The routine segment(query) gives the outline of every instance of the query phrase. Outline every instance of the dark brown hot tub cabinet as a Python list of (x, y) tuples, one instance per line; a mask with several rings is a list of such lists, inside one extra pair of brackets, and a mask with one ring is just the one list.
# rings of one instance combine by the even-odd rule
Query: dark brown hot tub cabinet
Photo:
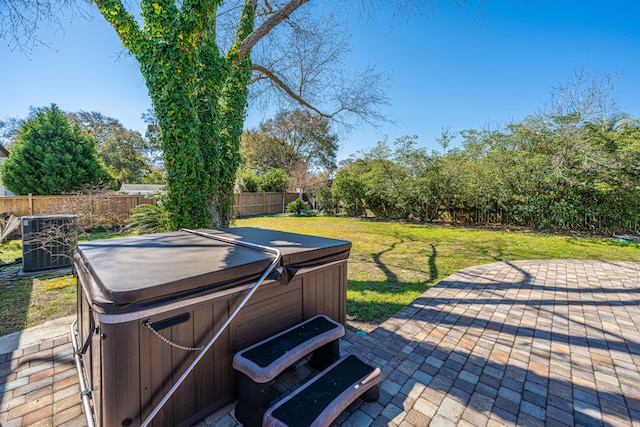
[[(95, 422), (99, 426), (138, 426), (144, 421), (198, 354), (193, 348), (205, 346), (275, 258), (272, 254), (183, 230), (175, 232), (99, 241), (79, 244), (74, 258), (78, 281), (78, 320), (74, 331)], [(318, 314), (323, 314), (344, 325), (346, 313), (346, 289), (347, 259), (352, 245), (346, 241), (252, 228), (200, 231), (214, 236), (276, 248), (283, 254), (277, 270), (263, 283), (154, 418), (152, 426), (189, 425), (233, 399), (237, 386), (231, 360), (236, 352)]]

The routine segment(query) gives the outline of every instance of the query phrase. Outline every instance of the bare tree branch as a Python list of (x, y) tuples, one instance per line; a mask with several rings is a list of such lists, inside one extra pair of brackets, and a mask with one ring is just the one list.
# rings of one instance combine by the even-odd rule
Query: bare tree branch
[(52, 25), (63, 30), (61, 17), (65, 11), (70, 19), (78, 16), (83, 17), (90, 16), (86, 8), (88, 2), (80, 0), (0, 0), (0, 38), (7, 39), (12, 50), (18, 49), (27, 54), (36, 46), (50, 46), (47, 42), (38, 37), (39, 27)]
[[(275, 100), (278, 110), (289, 110), (302, 107), (329, 119), (343, 131), (349, 131), (357, 124), (372, 124), (376, 127), (393, 121), (378, 111), (389, 102), (384, 93), (389, 76), (376, 72), (373, 67), (366, 67), (364, 71), (357, 73), (345, 71), (344, 62), (350, 52), (348, 26), (341, 18), (343, 10), (337, 6), (334, 10), (324, 7), (320, 10), (309, 8), (299, 10), (266, 36), (252, 51), (253, 62), (258, 65), (252, 77), (251, 96), (253, 102), (264, 102), (265, 111), (273, 111)], [(373, 103), (366, 108), (367, 101)]]
[(620, 114), (620, 108), (615, 94), (614, 83), (620, 75), (595, 75), (582, 66), (576, 69), (569, 77), (567, 81), (551, 88), (550, 97), (544, 108), (540, 113), (547, 116), (556, 117), (575, 115), (579, 122), (598, 120), (616, 116)]
[[(80, 5), (94, 3), (107, 21), (115, 25), (118, 34), (128, 48), (135, 51), (145, 32), (143, 19), (156, 12), (149, 7), (157, 4), (163, 10), (170, 10), (173, 16), (179, 11), (175, 24), (180, 25), (183, 20), (200, 22), (199, 31), (208, 34), (208, 43), (217, 43), (219, 52), (226, 52), (236, 44), (239, 58), (249, 55), (255, 64), (251, 84), (252, 102), (257, 94), (266, 96), (271, 107), (275, 101), (284, 109), (289, 109), (295, 104), (352, 128), (356, 122), (378, 126), (390, 120), (378, 108), (389, 103), (384, 91), (388, 77), (375, 72), (373, 67), (365, 65), (364, 70), (358, 74), (348, 73), (345, 68), (345, 60), (350, 51), (348, 26), (343, 20), (345, 8), (360, 8), (361, 15), (384, 15), (390, 18), (435, 13), (435, 9), (445, 3), (439, 0), (339, 0), (329, 2), (302, 0), (228, 0), (224, 1), (174, 0), (143, 1), (143, 7), (133, 5), (139, 1), (129, 0), (0, 0), (0, 36), (6, 36), (19, 46), (37, 41), (36, 29), (45, 23), (58, 22), (62, 9), (76, 11)], [(255, 7), (255, 30), (235, 40), (243, 8), (248, 5)], [(456, 5), (482, 4), (484, 0), (455, 0)]]
[(274, 28), (288, 17), (301, 6), (310, 0), (291, 0), (275, 12), (247, 37), (241, 42), (239, 50), (239, 57), (241, 58), (248, 54), (254, 46)]
[(292, 98), (300, 104), (309, 109), (324, 117), (331, 117), (323, 113), (300, 97), (280, 79), (276, 75), (266, 68), (262, 66), (257, 64), (253, 64), (253, 69), (261, 73), (275, 84)]

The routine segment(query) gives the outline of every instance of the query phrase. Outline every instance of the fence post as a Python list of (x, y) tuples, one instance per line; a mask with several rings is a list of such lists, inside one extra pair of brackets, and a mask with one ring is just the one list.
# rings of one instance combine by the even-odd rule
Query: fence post
[(33, 197), (32, 193), (28, 193), (28, 208), (29, 214), (30, 216), (34, 215), (33, 210)]
[(262, 213), (266, 213), (268, 212), (266, 200), (266, 192), (263, 192), (262, 195), (263, 195), (262, 200)]

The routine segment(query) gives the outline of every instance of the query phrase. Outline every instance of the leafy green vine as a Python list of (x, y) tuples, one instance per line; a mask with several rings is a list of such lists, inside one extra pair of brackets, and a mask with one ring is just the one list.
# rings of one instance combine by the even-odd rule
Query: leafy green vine
[(93, 0), (106, 20), (112, 25), (124, 45), (137, 59), (154, 107), (162, 133), (162, 145), (167, 173), (167, 194), (166, 203), (171, 228), (176, 229), (182, 227), (197, 228), (228, 225), (233, 201), (233, 189), (236, 171), (240, 163), (239, 146), (247, 100), (247, 87), (250, 80), (252, 66), (249, 55), (239, 56), (240, 43), (254, 30), (255, 7), (250, 0), (246, 0), (240, 17), (234, 45), (224, 56), (219, 50), (216, 41), (215, 13), (222, 0), (185, 0), (179, 10), (173, 0), (142, 0), (141, 7), (144, 27), (140, 28), (133, 15), (126, 10), (121, 0)]

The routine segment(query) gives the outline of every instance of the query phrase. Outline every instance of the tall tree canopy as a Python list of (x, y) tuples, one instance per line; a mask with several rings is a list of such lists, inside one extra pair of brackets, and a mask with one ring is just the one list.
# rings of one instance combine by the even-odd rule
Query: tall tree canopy
[(76, 113), (66, 113), (69, 119), (83, 128), (89, 135), (95, 139), (98, 157), (103, 161), (109, 171), (119, 183), (140, 183), (151, 172), (154, 152), (149, 140), (144, 138), (139, 132), (125, 128), (120, 121), (97, 112), (80, 111)]
[(17, 141), (10, 151), (10, 156), (2, 165), (2, 177), (4, 185), (13, 192), (19, 194), (31, 193), (41, 195), (62, 194), (72, 192), (88, 185), (96, 185), (106, 181), (110, 178), (102, 163), (98, 160), (94, 140), (76, 125), (70, 123), (57, 106), (53, 105), (48, 110), (38, 113), (23, 124), (18, 133)]
[(637, 233), (640, 229), (640, 118), (632, 119), (618, 108), (610, 78), (593, 76), (581, 68), (570, 77), (569, 82), (553, 89), (551, 98), (542, 111), (500, 129), (467, 130), (462, 132), (462, 147), (446, 151), (452, 136), (446, 130), (440, 140), (445, 151), (431, 153), (416, 144), (415, 138), (401, 138), (391, 147), (384, 142), (360, 154), (354, 162), (339, 171), (334, 182), (333, 193), (340, 199), (346, 214), (361, 214), (367, 209), (377, 215), (432, 220), (439, 217), (440, 213), (453, 208), (483, 212), (500, 212), (501, 220), (544, 230), (590, 230)]
[(338, 138), (331, 130), (329, 120), (319, 115), (300, 110), (279, 113), (275, 118), (259, 124), (258, 129), (244, 132), (242, 136), (240, 149), (244, 166), (260, 173), (264, 173), (273, 168), (283, 168), (289, 176), (294, 178), (296, 187), (304, 187), (307, 175), (316, 172), (326, 171), (331, 172), (336, 166), (336, 156), (338, 148)]
[[(239, 145), (250, 84), (256, 84), (254, 94), (271, 93), (288, 99), (303, 107), (347, 126), (359, 123), (375, 124), (384, 118), (377, 108), (388, 101), (382, 90), (387, 79), (369, 67), (354, 74), (345, 71), (341, 62), (349, 52), (346, 28), (340, 21), (336, 4), (351, 6), (353, 2), (343, 0), (330, 3), (304, 0), (141, 0), (139, 10), (123, 0), (90, 0), (115, 30), (125, 47), (138, 61), (152, 101), (161, 133), (167, 183), (167, 203), (172, 227), (201, 227), (228, 224), (235, 173), (240, 162)], [(51, 12), (51, 5), (82, 3), (82, 0), (44, 0), (33, 3), (28, 0), (17, 0), (0, 13), (0, 35), (7, 32), (16, 37), (36, 24), (39, 18)], [(373, 0), (358, 2), (364, 12), (377, 11), (408, 14), (434, 5), (438, 0)], [(29, 9), (29, 13), (21, 13), (21, 7)], [(473, 0), (461, 0), (463, 5)]]
[[(120, 183), (164, 183), (164, 172), (162, 162), (157, 159), (160, 151), (159, 140), (153, 132), (154, 127), (150, 125), (144, 138), (139, 132), (125, 128), (119, 120), (96, 112), (78, 111), (80, 112), (62, 112), (70, 122), (77, 125), (95, 141), (98, 158), (102, 160), (108, 171)], [(17, 142), (19, 130), (27, 121), (34, 118), (40, 113), (46, 113), (50, 107), (30, 107), (30, 114), (24, 119), (15, 117), (0, 121), (0, 143), (10, 147)], [(143, 116), (147, 118), (148, 114)]]
[[(172, 227), (202, 227), (228, 224), (235, 174), (240, 162), (239, 147), (250, 84), (256, 84), (254, 94), (272, 93), (343, 124), (374, 123), (383, 118), (377, 108), (387, 101), (382, 90), (387, 78), (368, 68), (353, 75), (344, 71), (341, 62), (348, 52), (344, 27), (333, 9), (323, 2), (312, 12), (308, 0), (267, 1), (251, 0), (141, 0), (139, 9), (122, 0), (91, 0), (120, 37), (123, 45), (138, 61), (150, 95), (160, 129), (167, 184), (167, 203)], [(21, 0), (0, 14), (0, 32), (20, 33), (14, 28), (26, 28), (52, 9), (42, 8), (20, 16), (20, 5), (29, 8), (28, 0)], [(83, 3), (79, 0), (42, 0), (46, 4)], [(428, 3), (432, 1), (396, 0), (398, 6)]]

